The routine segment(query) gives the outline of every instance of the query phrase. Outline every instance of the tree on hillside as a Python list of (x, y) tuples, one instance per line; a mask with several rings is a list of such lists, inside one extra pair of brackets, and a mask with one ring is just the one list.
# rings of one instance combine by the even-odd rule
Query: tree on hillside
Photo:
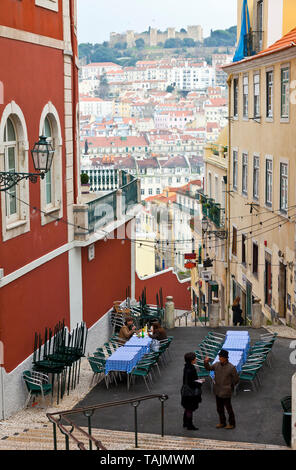
[(145, 46), (145, 42), (143, 38), (138, 38), (135, 42), (137, 50), (138, 49), (143, 49)]
[(236, 42), (236, 26), (235, 26), (225, 30), (211, 30), (211, 34), (210, 37), (205, 39), (204, 42), (204, 46), (209, 47), (231, 46), (234, 46)]
[(166, 40), (164, 44), (164, 48), (177, 48), (182, 47), (182, 45), (183, 43), (181, 39), (177, 38), (170, 38)]
[(80, 60), (81, 59), (85, 57), (86, 59), (86, 63), (92, 62), (91, 61), (91, 59), (93, 51), (93, 45), (89, 43), (81, 43), (78, 48), (79, 56)]
[(123, 50), (127, 49), (127, 42), (118, 42), (114, 44), (114, 48), (116, 49)]
[(174, 87), (172, 85), (168, 85), (170, 86), (167, 86), (166, 90), (168, 93), (172, 93), (174, 91)]
[(95, 44), (93, 50), (92, 56), (91, 58), (91, 62), (111, 62), (118, 63), (117, 58), (121, 55), (120, 51), (116, 49), (112, 49), (108, 47), (105, 47), (99, 44)]
[(96, 96), (104, 100), (108, 99), (110, 91), (109, 83), (108, 82), (106, 76), (105, 72), (102, 76), (101, 74), (99, 86), (95, 91), (95, 96)]
[(183, 46), (186, 47), (195, 47), (196, 43), (195, 42), (192, 38), (184, 38), (183, 41)]

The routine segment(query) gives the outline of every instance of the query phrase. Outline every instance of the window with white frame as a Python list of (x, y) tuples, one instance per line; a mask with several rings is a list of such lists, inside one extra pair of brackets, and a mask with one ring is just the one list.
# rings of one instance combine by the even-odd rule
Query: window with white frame
[[(17, 136), (15, 128), (12, 120), (8, 117), (4, 130), (4, 171), (18, 172), (17, 157)], [(9, 221), (17, 220), (18, 216), (17, 185), (16, 185), (5, 192), (6, 198), (6, 216)]]
[(245, 195), (247, 195), (248, 191), (248, 155), (246, 154), (242, 154), (242, 193)]
[(249, 92), (249, 80), (248, 75), (244, 75), (243, 78), (243, 116), (244, 118), (248, 118), (248, 104), (249, 98), (248, 96)]
[(233, 109), (234, 117), (238, 117), (238, 91), (239, 83), (238, 78), (234, 78), (233, 83), (233, 104), (234, 102)]
[(258, 156), (254, 156), (253, 163), (253, 198), (257, 200), (259, 199), (259, 158)]
[(232, 228), (232, 254), (235, 256), (237, 256), (237, 229), (234, 225)]
[(253, 88), (254, 94), (254, 118), (259, 118), (260, 116), (260, 76), (259, 72), (258, 72), (254, 74), (253, 79), (253, 84), (254, 90)]
[(271, 206), (272, 204), (272, 183), (273, 163), (271, 159), (266, 159), (266, 178), (265, 176), (266, 182), (266, 188), (265, 192), (266, 200), (265, 199), (266, 205)]
[(215, 202), (218, 203), (220, 202), (219, 185), (218, 176), (215, 176)]
[(286, 163), (280, 163), (280, 210), (285, 213), (287, 213), (288, 203), (288, 164)]
[(42, 225), (55, 221), (56, 218), (62, 217), (63, 213), (62, 196), (62, 180), (63, 176), (62, 161), (62, 142), (60, 120), (56, 109), (50, 101), (44, 108), (41, 116), (39, 132), (44, 135), (51, 144), (54, 150), (54, 155), (50, 171), (46, 173), (45, 178), (41, 181), (40, 186), (41, 196), (40, 194), (41, 204), (41, 221)]
[[(22, 172), (27, 173), (29, 170), (28, 165), (28, 150), (29, 148), (26, 123), (22, 112), (19, 106), (13, 101), (4, 108), (0, 122), (0, 171)], [(2, 241), (6, 241), (30, 231), (29, 187), (29, 180), (24, 180), (7, 190), (0, 193), (2, 221)]]
[(53, 11), (57, 12), (58, 10), (58, 0), (35, 0), (35, 5), (41, 7), (52, 10)]
[(237, 190), (238, 184), (238, 153), (237, 151), (233, 151), (233, 189)]
[(281, 118), (288, 118), (289, 116), (289, 106), (290, 92), (289, 88), (290, 84), (290, 72), (289, 67), (286, 67), (281, 69)]
[(273, 96), (274, 80), (274, 76), (273, 71), (269, 71), (267, 72), (266, 73), (266, 117), (269, 118), (273, 118)]
[[(46, 205), (48, 205), (52, 204), (52, 188), (53, 184), (52, 179), (52, 171), (51, 169), (46, 173), (45, 178), (45, 182), (46, 192), (45, 190), (46, 196)], [(44, 122), (43, 135), (48, 139), (46, 139), (52, 146), (52, 131), (50, 122), (48, 118), (49, 117), (46, 117)]]
[(210, 172), (208, 174), (208, 195), (211, 199), (212, 197), (212, 176)]

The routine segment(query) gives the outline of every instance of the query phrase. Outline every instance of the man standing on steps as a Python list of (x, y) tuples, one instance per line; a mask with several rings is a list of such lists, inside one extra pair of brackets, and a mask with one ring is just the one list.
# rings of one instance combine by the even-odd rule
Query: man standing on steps
[[(235, 428), (235, 418), (231, 403), (231, 396), (235, 386), (239, 381), (239, 377), (236, 368), (228, 360), (228, 351), (222, 349), (219, 353), (219, 362), (212, 365), (209, 364), (210, 359), (206, 356), (204, 360), (204, 365), (207, 370), (215, 372), (214, 385), (214, 392), (216, 396), (217, 411), (220, 419), (220, 423), (215, 426), (219, 428), (231, 429)], [(226, 418), (224, 408), (227, 410), (229, 417), (229, 424), (226, 426)]]

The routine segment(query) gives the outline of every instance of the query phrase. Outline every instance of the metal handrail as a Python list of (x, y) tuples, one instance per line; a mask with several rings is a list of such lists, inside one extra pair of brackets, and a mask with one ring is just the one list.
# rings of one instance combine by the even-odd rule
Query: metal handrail
[[(135, 429), (135, 447), (138, 448), (138, 434), (137, 411), (139, 404), (143, 401), (158, 398), (161, 403), (161, 436), (164, 437), (164, 402), (168, 399), (168, 395), (162, 394), (152, 394), (114, 402), (109, 402), (89, 407), (85, 407), (72, 410), (67, 410), (59, 412), (49, 413), (45, 414), (51, 423), (53, 423), (53, 430), (54, 450), (57, 450), (57, 443), (56, 428), (58, 427), (61, 433), (65, 435), (66, 450), (69, 450), (69, 438), (71, 438), (77, 445), (80, 450), (86, 450), (84, 443), (80, 441), (72, 434), (74, 429), (80, 432), (89, 439), (89, 449), (92, 450), (92, 444), (93, 442), (98, 450), (107, 450), (100, 441), (99, 441), (92, 436), (91, 417), (96, 410), (129, 404), (133, 405), (134, 409)], [(88, 419), (88, 433), (79, 426), (69, 419), (68, 415), (78, 414), (83, 413)], [(61, 422), (62, 418), (71, 426), (71, 430), (67, 430)]]

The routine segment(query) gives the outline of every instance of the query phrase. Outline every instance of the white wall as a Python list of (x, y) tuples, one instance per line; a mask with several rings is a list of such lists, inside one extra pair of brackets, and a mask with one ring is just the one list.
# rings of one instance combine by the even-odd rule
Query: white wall
[(267, 47), (268, 47), (275, 42), (281, 38), (283, 34), (283, 0), (269, 0), (268, 7), (268, 26), (267, 30), (268, 34), (267, 41)]

